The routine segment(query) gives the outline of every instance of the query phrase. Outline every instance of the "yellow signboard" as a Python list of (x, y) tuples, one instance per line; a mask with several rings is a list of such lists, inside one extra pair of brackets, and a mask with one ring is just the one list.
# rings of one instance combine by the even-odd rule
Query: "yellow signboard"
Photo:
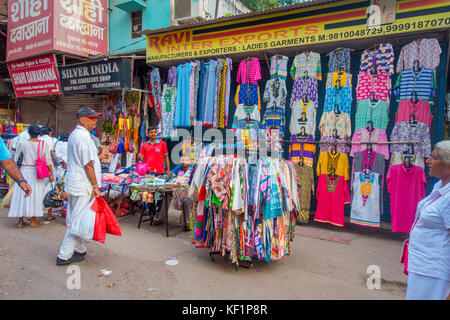
[(281, 13), (256, 17), (164, 33), (148, 34), (147, 39), (147, 63), (181, 59), (193, 59), (207, 56), (226, 55), (237, 53), (281, 48), (330, 42), (365, 38), (425, 30), (450, 28), (450, 4), (448, 0), (411, 0), (397, 1), (395, 19), (395, 23), (382, 25), (372, 28), (368, 28), (368, 1), (354, 0), (348, 0), (339, 2), (303, 8)]

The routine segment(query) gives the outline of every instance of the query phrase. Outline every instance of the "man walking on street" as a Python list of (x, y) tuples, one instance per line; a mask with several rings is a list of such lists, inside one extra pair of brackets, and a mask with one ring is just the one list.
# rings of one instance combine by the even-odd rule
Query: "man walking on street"
[(65, 265), (84, 260), (87, 249), (84, 243), (83, 239), (70, 233), (70, 227), (73, 220), (80, 210), (88, 204), (93, 197), (100, 196), (99, 187), (101, 180), (101, 167), (98, 155), (98, 151), (91, 137), (91, 130), (96, 127), (97, 117), (104, 115), (88, 107), (83, 107), (78, 110), (76, 116), (79, 122), (76, 128), (71, 134), (68, 141), (67, 165), (66, 182), (65, 186), (68, 198), (66, 220), (67, 230), (56, 261), (56, 265)]

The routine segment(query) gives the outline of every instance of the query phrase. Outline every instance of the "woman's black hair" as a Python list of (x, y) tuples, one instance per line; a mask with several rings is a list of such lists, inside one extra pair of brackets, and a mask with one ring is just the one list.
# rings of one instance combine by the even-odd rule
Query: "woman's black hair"
[(41, 130), (41, 135), (49, 135), (51, 131), (51, 128), (47, 126), (42, 127), (40, 128)]
[(66, 132), (65, 132), (61, 134), (59, 138), (60, 138), (60, 141), (67, 142), (69, 137), (69, 134)]
[(37, 138), (41, 133), (41, 128), (39, 126), (35, 125), (30, 125), (28, 129), (28, 132), (31, 138)]

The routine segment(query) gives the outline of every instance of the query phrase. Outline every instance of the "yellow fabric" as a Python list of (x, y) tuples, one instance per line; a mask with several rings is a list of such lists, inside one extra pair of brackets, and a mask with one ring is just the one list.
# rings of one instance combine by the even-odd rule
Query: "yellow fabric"
[(337, 160), (337, 164), (334, 168), (335, 170), (335, 174), (339, 176), (343, 176), (345, 180), (349, 180), (349, 167), (348, 158), (347, 154), (337, 152), (335, 156), (331, 152), (321, 152), (319, 156), (317, 167), (317, 175), (324, 174), (328, 174), (332, 173), (328, 169), (330, 164), (329, 163), (330, 156), (334, 160), (339, 154), (339, 159)]
[[(340, 86), (345, 86), (347, 83), (347, 77), (349, 77), (350, 85), (351, 83), (351, 79), (352, 75), (346, 72), (341, 72), (340, 82)], [(332, 78), (332, 87), (338, 86), (339, 72), (332, 72), (334, 73), (329, 73), (329, 77), (331, 74)]]

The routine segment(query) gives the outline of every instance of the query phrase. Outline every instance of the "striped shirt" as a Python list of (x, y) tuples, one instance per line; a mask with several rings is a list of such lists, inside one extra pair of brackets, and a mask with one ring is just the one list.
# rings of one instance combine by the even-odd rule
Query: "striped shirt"
[(302, 142), (315, 142), (313, 135), (309, 135), (305, 138), (301, 138), (296, 135), (291, 135), (289, 151), (290, 160), (297, 164), (301, 161), (299, 160), (302, 159), (303, 164), (312, 167), (316, 151), (316, 145), (311, 143), (299, 143)]
[(262, 121), (261, 128), (262, 129), (264, 129), (269, 128), (273, 126), (280, 129), (280, 137), (284, 137), (285, 123), (285, 112), (284, 108), (278, 107), (274, 108), (266, 108), (266, 110)]
[(275, 55), (271, 57), (270, 62), (270, 78), (273, 79), (275, 78), (275, 74), (279, 79), (283, 80), (286, 80), (287, 76), (287, 71), (288, 57), (284, 56), (281, 56)]
[(413, 69), (409, 69), (402, 72), (398, 75), (396, 82), (394, 86), (394, 93), (397, 97), (397, 101), (406, 100), (410, 99), (413, 95), (413, 91), (417, 93), (417, 99), (422, 100), (433, 102), (436, 87), (435, 72), (431, 69), (425, 68), (421, 68), (417, 74)]
[(302, 54), (295, 56), (293, 63), (291, 67), (290, 74), (294, 80), (298, 78), (306, 75), (310, 77), (315, 77), (319, 80), (322, 80), (321, 64), (320, 59), (320, 54), (315, 52), (310, 52), (308, 57), (304, 51)]

